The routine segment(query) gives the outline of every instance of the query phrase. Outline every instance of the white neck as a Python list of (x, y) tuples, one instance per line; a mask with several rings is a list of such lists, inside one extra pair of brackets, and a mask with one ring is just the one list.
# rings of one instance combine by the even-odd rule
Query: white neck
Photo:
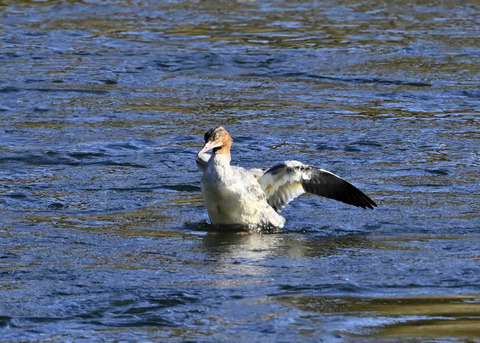
[(229, 165), (231, 160), (231, 155), (229, 154), (223, 154), (213, 153), (210, 160), (211, 161), (216, 164), (227, 165)]

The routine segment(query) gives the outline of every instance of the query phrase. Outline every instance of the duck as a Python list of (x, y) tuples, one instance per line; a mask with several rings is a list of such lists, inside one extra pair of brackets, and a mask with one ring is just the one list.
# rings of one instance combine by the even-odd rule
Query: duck
[[(233, 139), (224, 127), (217, 126), (208, 130), (204, 136), (204, 147), (197, 153), (196, 160), (197, 167), (203, 174), (201, 178), (201, 191), (211, 224), (217, 228), (229, 228), (255, 230), (277, 230), (283, 228), (285, 224), (285, 218), (279, 214), (289, 202), (305, 193), (309, 193), (328, 198), (365, 209), (372, 209), (378, 206), (371, 198), (347, 181), (328, 171), (317, 167), (306, 165), (298, 161), (293, 160), (285, 161), (267, 169), (248, 169), (231, 165), (231, 148)], [(205, 152), (211, 151), (211, 155)]]

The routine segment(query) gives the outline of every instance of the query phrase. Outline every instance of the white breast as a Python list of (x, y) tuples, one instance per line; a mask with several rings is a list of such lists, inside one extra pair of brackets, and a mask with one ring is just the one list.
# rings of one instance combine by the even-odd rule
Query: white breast
[(233, 167), (223, 161), (224, 158), (215, 156), (215, 161), (209, 161), (206, 171), (202, 178), (201, 186), (205, 204), (211, 221), (214, 224), (232, 225), (237, 224), (248, 226), (254, 225), (271, 223), (276, 226), (282, 227), (284, 222), (283, 217), (279, 216), (267, 203), (263, 192), (255, 177), (243, 168)]

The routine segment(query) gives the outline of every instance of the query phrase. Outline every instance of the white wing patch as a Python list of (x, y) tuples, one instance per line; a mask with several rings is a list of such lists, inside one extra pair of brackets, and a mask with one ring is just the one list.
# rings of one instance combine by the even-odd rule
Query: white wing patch
[(286, 205), (297, 197), (305, 193), (302, 184), (297, 182), (288, 182), (278, 189), (274, 196), (269, 196), (267, 201), (276, 211), (281, 212)]
[(278, 213), (291, 201), (305, 192), (302, 183), (311, 178), (311, 174), (308, 170), (304, 171), (303, 167), (307, 168), (309, 167), (297, 161), (288, 161), (273, 167), (266, 171), (258, 180), (258, 181), (266, 195), (267, 201)]

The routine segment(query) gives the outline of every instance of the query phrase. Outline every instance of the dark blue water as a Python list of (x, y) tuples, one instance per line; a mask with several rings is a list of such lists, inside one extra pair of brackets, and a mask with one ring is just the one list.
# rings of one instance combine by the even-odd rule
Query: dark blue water
[[(428, 3), (416, 1), (380, 4), (368, 1), (239, 1), (235, 2), (191, 1), (0, 1), (0, 342), (52, 341), (57, 342), (228, 342), (409, 342), (480, 341), (480, 170), (480, 77), (479, 6), (475, 1)], [(211, 232), (201, 197), (198, 172), (194, 160), (206, 130), (221, 123), (234, 136), (233, 163), (248, 167), (268, 167), (284, 160), (294, 159), (329, 170), (347, 179), (371, 196), (380, 205), (372, 212), (312, 196), (300, 197), (282, 212), (288, 223), (280, 234), (243, 234)]]

